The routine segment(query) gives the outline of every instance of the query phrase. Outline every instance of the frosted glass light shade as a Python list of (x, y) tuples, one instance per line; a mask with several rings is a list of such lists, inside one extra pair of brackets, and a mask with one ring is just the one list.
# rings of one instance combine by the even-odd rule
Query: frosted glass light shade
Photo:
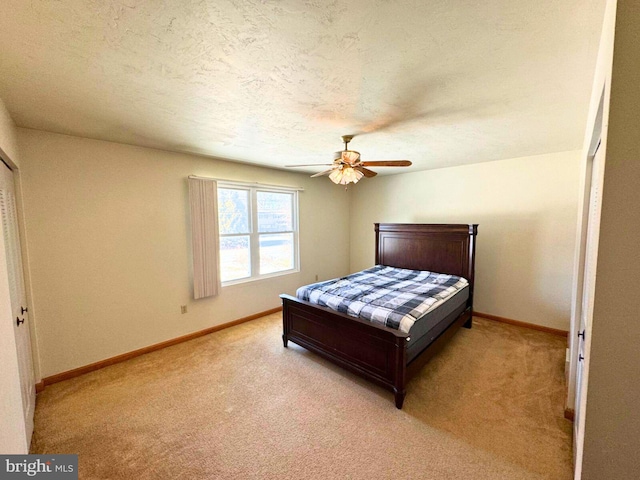
[(336, 184), (340, 184), (341, 183), (342, 175), (342, 170), (338, 168), (337, 167), (329, 176), (330, 180), (334, 183)]
[(350, 167), (348, 167), (343, 169), (343, 175), (341, 183), (345, 184), (352, 183), (350, 182), (356, 183), (363, 177), (363, 173)]
[(346, 185), (350, 183), (357, 183), (364, 175), (363, 173), (350, 167), (346, 167), (334, 170), (329, 176), (332, 182), (336, 184), (341, 184)]

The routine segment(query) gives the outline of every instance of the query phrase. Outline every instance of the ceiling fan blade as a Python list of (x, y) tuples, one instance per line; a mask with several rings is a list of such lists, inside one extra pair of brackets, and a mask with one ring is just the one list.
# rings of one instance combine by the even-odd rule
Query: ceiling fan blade
[(309, 164), (291, 165), (286, 165), (283, 167), (288, 168), (302, 167), (321, 166), (330, 166), (334, 164), (328, 164), (324, 163), (322, 164)]
[(359, 165), (352, 168), (359, 171), (363, 173), (365, 177), (373, 177), (377, 175), (377, 173), (362, 166)]
[(382, 166), (391, 166), (400, 167), (411, 166), (412, 162), (408, 160), (384, 160), (380, 161), (365, 161), (359, 164), (366, 167), (369, 166), (381, 167)]
[(322, 172), (321, 172), (311, 175), (311, 178), (319, 177), (322, 176), (327, 175), (331, 173), (336, 169), (334, 168), (326, 170)]

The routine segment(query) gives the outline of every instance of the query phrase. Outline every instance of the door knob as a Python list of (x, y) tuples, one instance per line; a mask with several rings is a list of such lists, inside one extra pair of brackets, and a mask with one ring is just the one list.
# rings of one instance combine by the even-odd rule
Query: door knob
[(16, 323), (19, 328), (20, 324), (24, 323), (25, 320), (24, 319), (20, 320), (19, 317), (16, 317)]
[(28, 312), (28, 307), (21, 307), (21, 313), (24, 315), (25, 312)]

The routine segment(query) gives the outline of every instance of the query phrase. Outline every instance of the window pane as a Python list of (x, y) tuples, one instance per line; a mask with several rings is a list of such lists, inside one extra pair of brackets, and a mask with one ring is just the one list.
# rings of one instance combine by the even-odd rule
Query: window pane
[(249, 191), (223, 188), (218, 188), (218, 214), (220, 234), (228, 234), (249, 233), (249, 227), (250, 223), (249, 216)]
[(221, 278), (222, 282), (249, 277), (251, 276), (251, 266), (250, 245), (249, 236), (238, 236), (234, 237), (220, 237), (220, 256)]
[(286, 234), (276, 234), (260, 235), (259, 239), (260, 251), (260, 274), (265, 274), (294, 269), (294, 253), (293, 234), (288, 233)]
[(274, 232), (293, 231), (292, 210), (293, 195), (288, 193), (280, 193), (257, 191), (258, 217), (258, 232)]

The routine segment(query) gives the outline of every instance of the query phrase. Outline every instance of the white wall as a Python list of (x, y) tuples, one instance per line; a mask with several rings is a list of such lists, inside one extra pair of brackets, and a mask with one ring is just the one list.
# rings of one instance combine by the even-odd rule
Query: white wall
[[(18, 144), (22, 160), (21, 171), (34, 308), (43, 378), (54, 374), (278, 306), (278, 294), (315, 280), (333, 277), (370, 266), (374, 261), (374, 222), (449, 222), (479, 223), (475, 310), (560, 329), (568, 329), (578, 192), (579, 151), (515, 159), (369, 179), (349, 188), (348, 193), (341, 187), (300, 174), (139, 147), (18, 128)], [(220, 298), (191, 301), (187, 196), (186, 177), (190, 174), (304, 187), (300, 197), (302, 272), (296, 274), (225, 288)], [(187, 303), (190, 312), (181, 316), (179, 306)]]
[(353, 187), (351, 210), (351, 271), (365, 268), (375, 263), (373, 223), (380, 222), (436, 223), (479, 223), (476, 264), (476, 281), (474, 307), (477, 311), (568, 331), (571, 305), (571, 283), (575, 242), (580, 151), (566, 152), (368, 179)]
[[(202, 157), (18, 128), (27, 236), (32, 268), (31, 276), (43, 377), (81, 366), (139, 348), (279, 306), (279, 293), (293, 293), (298, 286), (314, 281), (316, 274), (322, 279), (346, 274), (349, 261), (348, 249), (334, 247), (349, 244), (349, 193), (327, 181), (311, 180), (308, 175), (238, 164)], [(219, 297), (193, 301), (190, 280), (189, 226), (186, 177), (191, 174), (236, 180), (305, 187), (300, 195), (301, 273), (223, 288)], [(188, 304), (188, 314), (180, 315), (180, 305)]]

